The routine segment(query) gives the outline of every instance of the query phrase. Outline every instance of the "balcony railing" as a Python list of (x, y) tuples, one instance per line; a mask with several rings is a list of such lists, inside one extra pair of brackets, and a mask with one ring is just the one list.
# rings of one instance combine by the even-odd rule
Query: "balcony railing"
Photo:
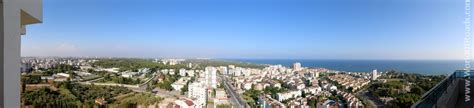
[(435, 86), (423, 95), (420, 100), (415, 103), (415, 104), (410, 107), (413, 108), (431, 108), (435, 106), (439, 98), (447, 91), (448, 87), (452, 84), (455, 79), (459, 78), (463, 78), (474, 77), (474, 71), (472, 70), (468, 72), (467, 72), (464, 70), (456, 70), (456, 71), (452, 73)]

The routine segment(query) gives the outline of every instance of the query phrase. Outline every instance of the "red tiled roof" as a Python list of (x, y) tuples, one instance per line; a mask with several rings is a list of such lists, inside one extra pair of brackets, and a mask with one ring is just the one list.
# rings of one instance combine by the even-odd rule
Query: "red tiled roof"
[(180, 108), (180, 106), (175, 104), (176, 103), (170, 103), (165, 107), (168, 108)]
[(193, 101), (187, 100), (184, 102), (189, 106), (193, 106), (194, 105)]

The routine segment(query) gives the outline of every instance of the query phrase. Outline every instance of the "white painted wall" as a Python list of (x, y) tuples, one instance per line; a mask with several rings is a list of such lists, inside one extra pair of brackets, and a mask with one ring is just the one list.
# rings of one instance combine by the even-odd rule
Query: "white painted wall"
[[(2, 48), (0, 51), (0, 68), (1, 72), (0, 76), (2, 80), (1, 85), (0, 83), (1, 88), (0, 95), (2, 96), (0, 99), (0, 108), (20, 108), (20, 67), (21, 45), (20, 41), (21, 37), (21, 31), (22, 17), (23, 17), (23, 25), (25, 20), (34, 21), (36, 22), (29, 22), (28, 24), (38, 23), (42, 21), (42, 0), (0, 0), (1, 4), (1, 8), (0, 23), (1, 27), (0, 28), (0, 47)], [(28, 17), (22, 16), (22, 11), (28, 15)]]

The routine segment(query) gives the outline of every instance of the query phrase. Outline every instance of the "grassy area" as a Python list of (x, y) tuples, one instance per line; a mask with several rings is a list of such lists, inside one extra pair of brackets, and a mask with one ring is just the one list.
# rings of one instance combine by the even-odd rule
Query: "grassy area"
[(110, 106), (112, 107), (116, 106), (114, 107), (121, 106), (119, 107), (128, 106), (134, 107), (132, 106), (142, 105), (146, 106), (151, 105), (158, 103), (160, 103), (163, 99), (163, 98), (155, 96), (154, 94), (148, 93), (136, 93), (138, 94), (128, 95), (120, 98), (122, 99), (119, 99), (114, 103)]
[(232, 106), (227, 104), (221, 104), (216, 106), (218, 108), (232, 108)]

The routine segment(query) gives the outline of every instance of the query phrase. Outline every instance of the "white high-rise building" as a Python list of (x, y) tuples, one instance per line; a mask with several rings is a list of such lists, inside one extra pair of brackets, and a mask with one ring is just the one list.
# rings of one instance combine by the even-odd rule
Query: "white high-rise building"
[(372, 73), (372, 80), (377, 80), (378, 74), (376, 69), (374, 69)]
[(206, 83), (209, 87), (210, 86), (215, 89), (216, 87), (217, 89), (217, 69), (214, 67), (206, 67), (205, 70), (205, 75)]
[(228, 75), (228, 71), (227, 67), (223, 66), (219, 67), (219, 70), (221, 74)]
[(239, 67), (235, 68), (234, 67), (233, 72), (234, 76), (241, 76), (242, 74), (243, 69)]
[(207, 100), (208, 94), (206, 85), (200, 82), (195, 82), (190, 84), (189, 83), (188, 90), (188, 98), (194, 99), (196, 100), (195, 104), (197, 105), (195, 106), (205, 106), (207, 102)]
[(293, 64), (293, 69), (296, 71), (300, 71), (301, 69), (301, 63), (299, 62), (297, 62)]
[(195, 73), (195, 71), (193, 70), (188, 70), (187, 73), (188, 76), (193, 77), (194, 77)]
[(193, 66), (192, 62), (191, 64), (190, 62), (188, 65), (188, 68), (192, 68)]
[(187, 70), (183, 68), (179, 69), (179, 75), (182, 76), (186, 76), (187, 72)]
[(230, 69), (234, 69), (236, 67), (234, 65), (230, 65), (228, 66)]

